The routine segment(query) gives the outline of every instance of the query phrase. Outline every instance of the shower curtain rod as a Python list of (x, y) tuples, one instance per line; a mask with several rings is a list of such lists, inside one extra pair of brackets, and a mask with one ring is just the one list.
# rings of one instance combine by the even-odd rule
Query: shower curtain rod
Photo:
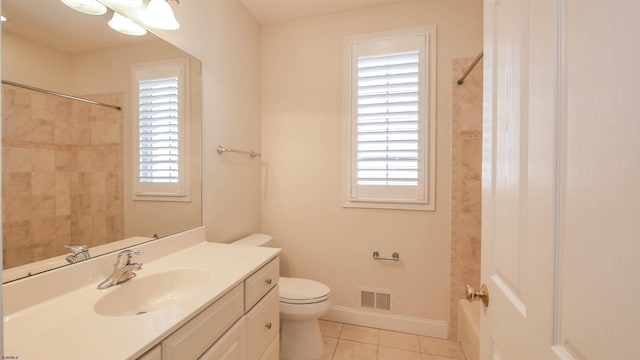
[(2, 80), (2, 83), (5, 84), (39, 92), (47, 94), (61, 97), (69, 99), (83, 102), (115, 109), (120, 111), (122, 108), (119, 106), (112, 105), (91, 100), (60, 93), (44, 89), (22, 84), (13, 82), (12, 81)]
[(483, 55), (483, 50), (481, 50), (479, 54), (476, 57), (471, 64), (465, 71), (462, 76), (457, 82), (458, 85), (462, 85), (464, 81), (469, 74), (474, 68), (481, 59), (482, 59)]

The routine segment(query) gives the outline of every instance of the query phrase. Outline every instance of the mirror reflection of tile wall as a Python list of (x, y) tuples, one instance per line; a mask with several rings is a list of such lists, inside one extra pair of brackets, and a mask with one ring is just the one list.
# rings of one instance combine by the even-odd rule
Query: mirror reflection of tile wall
[[(124, 238), (123, 127), (123, 116), (122, 111), (36, 92), (2, 84), (2, 143), (3, 189), (12, 189), (11, 192), (2, 191), (3, 239), (12, 238), (11, 242), (3, 241), (3, 267), (8, 268), (67, 253), (66, 244), (83, 244), (89, 246), (96, 246)], [(123, 93), (104, 94), (84, 96), (93, 100), (114, 105), (122, 105)]]

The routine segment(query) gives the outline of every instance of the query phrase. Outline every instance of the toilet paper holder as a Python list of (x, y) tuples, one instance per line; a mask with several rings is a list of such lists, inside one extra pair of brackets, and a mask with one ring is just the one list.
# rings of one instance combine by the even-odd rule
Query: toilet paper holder
[(380, 256), (380, 254), (378, 251), (374, 251), (373, 254), (373, 259), (376, 260), (384, 260), (399, 261), (399, 253), (397, 252), (392, 253), (392, 256), (390, 257)]

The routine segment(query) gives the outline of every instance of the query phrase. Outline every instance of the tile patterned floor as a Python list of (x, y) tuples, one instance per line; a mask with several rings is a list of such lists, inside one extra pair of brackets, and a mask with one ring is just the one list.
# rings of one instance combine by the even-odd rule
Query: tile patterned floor
[(321, 330), (325, 346), (325, 354), (323, 360), (444, 360), (465, 359), (462, 349), (457, 342), (404, 333), (390, 331), (320, 320)]

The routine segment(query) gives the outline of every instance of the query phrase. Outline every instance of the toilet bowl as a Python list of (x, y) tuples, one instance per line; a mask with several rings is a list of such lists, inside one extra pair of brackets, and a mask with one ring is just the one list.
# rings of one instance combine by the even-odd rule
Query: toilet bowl
[[(292, 360), (309, 359), (320, 359), (324, 353), (324, 346), (318, 321), (319, 317), (327, 313), (331, 305), (330, 288), (322, 283), (310, 279), (279, 277), (280, 314), (280, 359)], [(231, 243), (235, 245), (252, 246), (269, 246), (272, 240), (271, 236), (263, 234), (255, 234)]]

